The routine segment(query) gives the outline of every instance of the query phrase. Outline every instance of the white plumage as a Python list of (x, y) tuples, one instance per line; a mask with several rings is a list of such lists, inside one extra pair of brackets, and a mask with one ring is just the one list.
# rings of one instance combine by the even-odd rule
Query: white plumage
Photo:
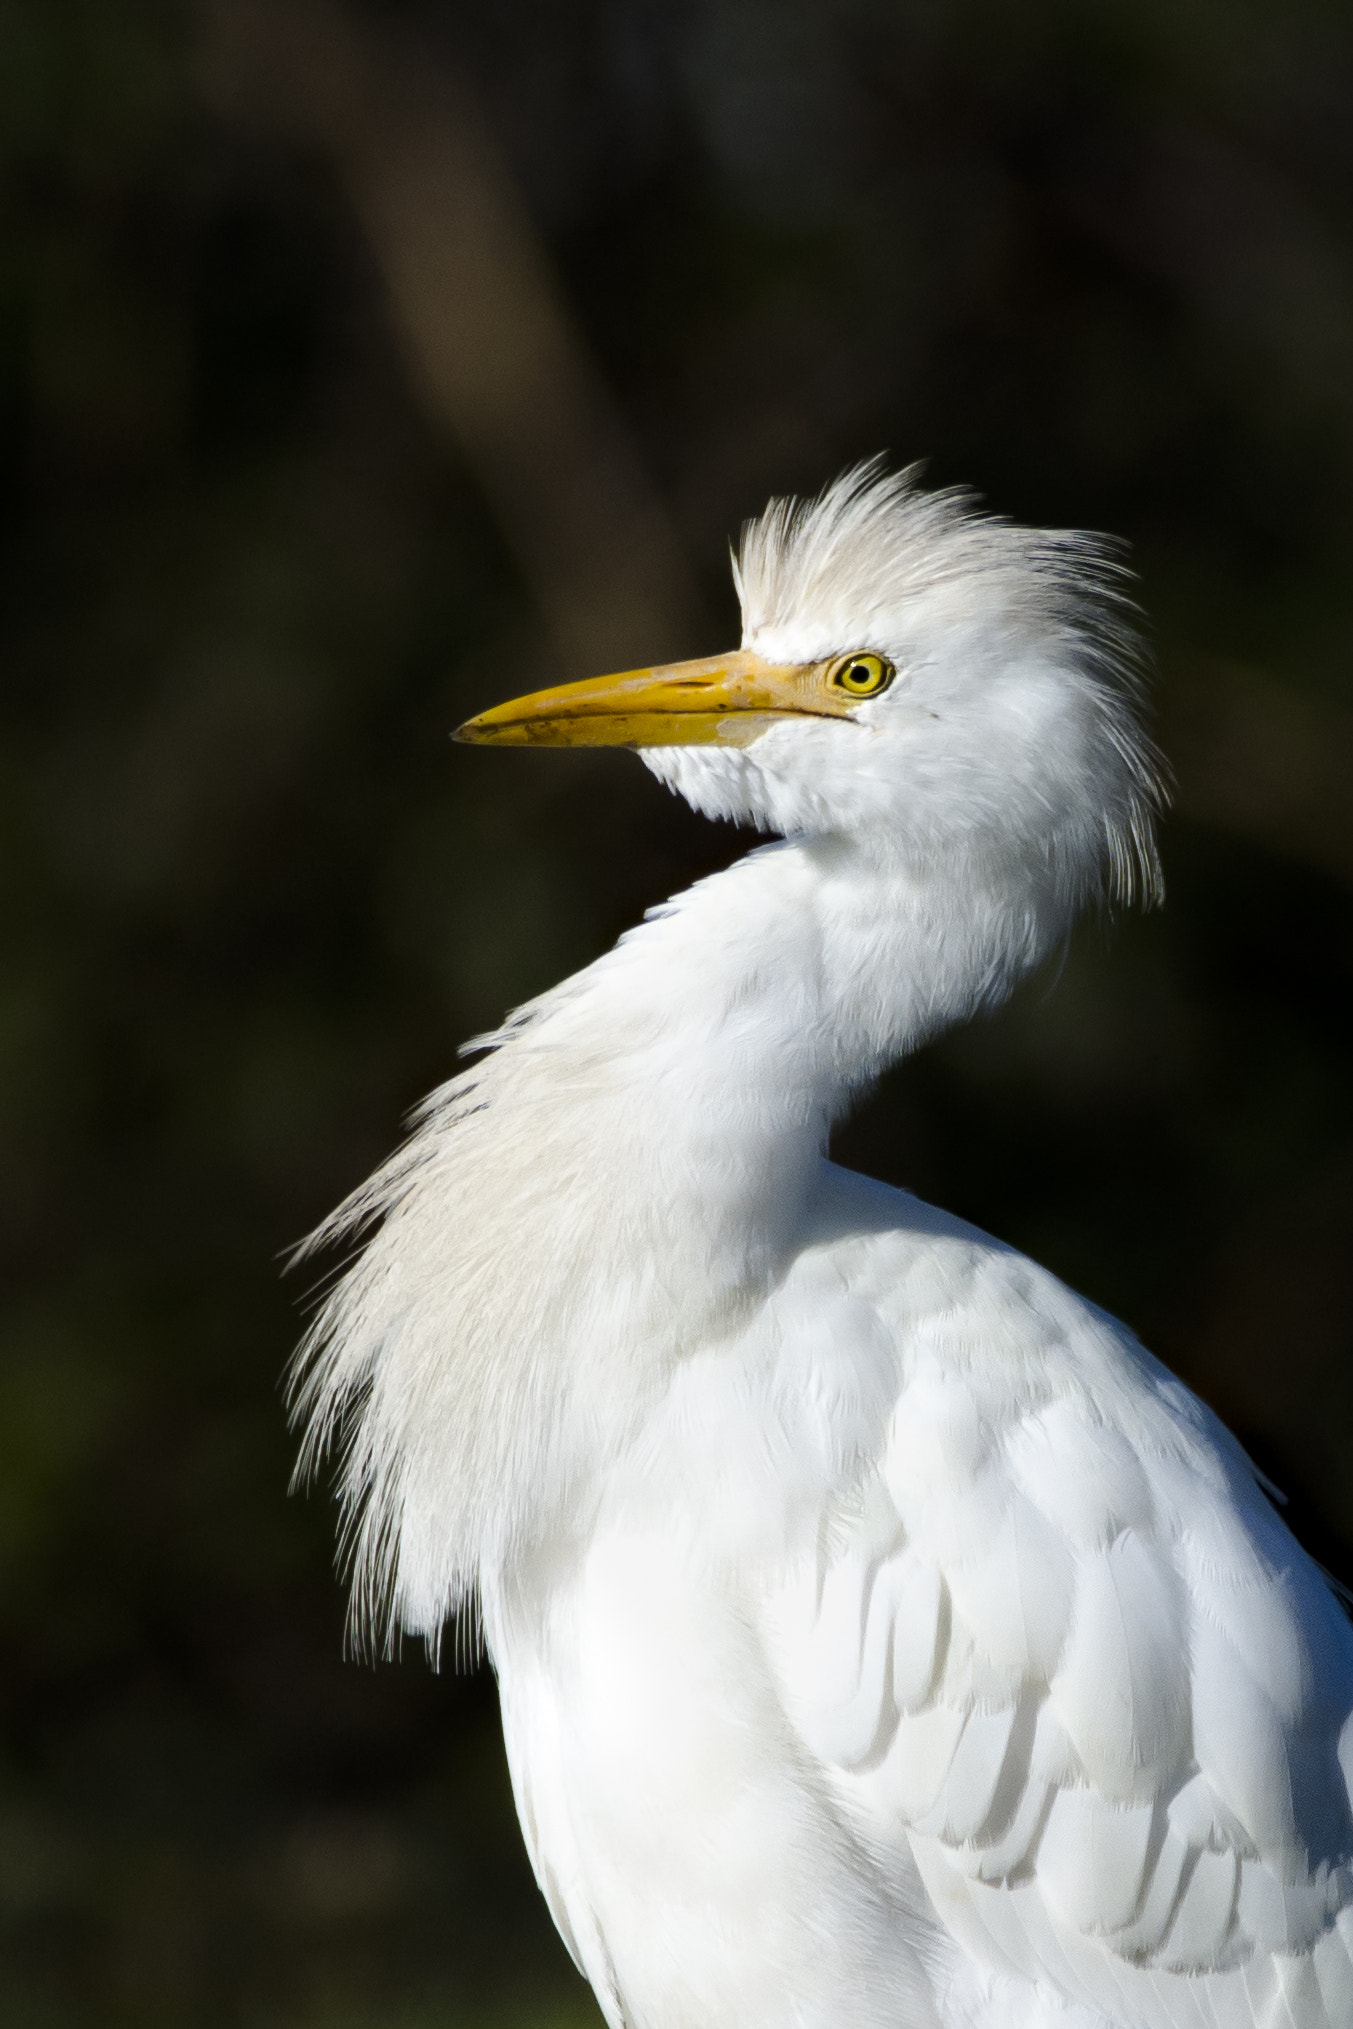
[(1152, 832), (1160, 775), (1137, 721), (1130, 636), (1110, 565), (1086, 538), (1022, 531), (866, 467), (804, 507), (776, 504), (745, 532), (737, 569), (745, 642), (735, 656), (542, 693), (472, 720), (464, 736), (492, 743), (626, 742), (699, 809), (753, 820), (782, 838), (665, 906), (601, 960), (515, 1015), (479, 1062), (428, 1100), (409, 1143), (315, 1237), (370, 1233), (302, 1350), (297, 1394), (312, 1461), (339, 1433), (360, 1621), (429, 1637), (473, 1598), (500, 1681), (507, 1746), (525, 1837), (556, 1923), (617, 2029), (1349, 2029), (1353, 2020), (1353, 1631), (1222, 1426), (1117, 1323), (1023, 1257), (955, 1219), (825, 1161), (827, 1129), (883, 1066), (1008, 989), (1056, 947), (1085, 900), (1158, 891)]

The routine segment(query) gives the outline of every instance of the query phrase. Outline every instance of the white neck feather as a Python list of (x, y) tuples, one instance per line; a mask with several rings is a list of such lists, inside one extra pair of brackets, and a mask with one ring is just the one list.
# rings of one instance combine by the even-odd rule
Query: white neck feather
[(307, 1462), (351, 1419), (342, 1475), (356, 1552), (355, 1614), (388, 1637), (394, 1622), (432, 1636), (485, 1570), (497, 1570), (525, 1545), (585, 1524), (599, 1480), (684, 1351), (733, 1331), (791, 1258), (819, 1179), (828, 1129), (861, 1087), (904, 1052), (1008, 989), (1063, 933), (1066, 909), (1025, 868), (977, 869), (931, 881), (841, 839), (768, 846), (668, 904), (599, 961), (520, 1012), (484, 1060), (432, 1097), (409, 1144), (316, 1234), (315, 1245), (380, 1222), (363, 1253), (335, 1290), (300, 1356), (299, 1406), (308, 1423)]

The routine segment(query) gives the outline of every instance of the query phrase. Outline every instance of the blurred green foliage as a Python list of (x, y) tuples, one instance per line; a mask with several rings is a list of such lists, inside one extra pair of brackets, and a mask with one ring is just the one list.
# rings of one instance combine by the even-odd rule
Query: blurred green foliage
[[(521, 2025), (595, 2020), (537, 1901), (514, 1824), (487, 1679), (346, 1664), (328, 1504), (286, 1499), (291, 1454), (276, 1385), (299, 1322), (278, 1258), (392, 1144), (404, 1110), (453, 1066), (456, 1044), (600, 949), (648, 903), (743, 848), (672, 805), (629, 759), (453, 752), (446, 730), (549, 658), (525, 583), (472, 478), (417, 405), (362, 229), (322, 148), (222, 111), (204, 72), (203, 9), (150, 0), (8, 0), (0, 9), (0, 628), (3, 632), (0, 1068), (5, 1305), (0, 1391), (0, 2015), (12, 2025)], [(1293, 1498), (1298, 1527), (1331, 1564), (1353, 1553), (1353, 1162), (1348, 1014), (1353, 955), (1353, 819), (1332, 797), (1317, 826), (1247, 821), (1199, 673), (1233, 665), (1266, 677), (1275, 752), (1290, 710), (1331, 753), (1348, 737), (1353, 403), (1353, 25), (1336, 5), (930, 4), (922, 0), (539, 0), (373, 5), (363, 19), (467, 83), (525, 193), (573, 309), (720, 616), (705, 649), (732, 636), (724, 543), (771, 489), (807, 488), (880, 445), (982, 488), (1004, 512), (1131, 536), (1157, 632), (1165, 725), (1194, 697), (1163, 916), (1081, 933), (1060, 976), (900, 1072), (841, 1138), (841, 1153), (998, 1229), (1123, 1315), (1221, 1409)]]

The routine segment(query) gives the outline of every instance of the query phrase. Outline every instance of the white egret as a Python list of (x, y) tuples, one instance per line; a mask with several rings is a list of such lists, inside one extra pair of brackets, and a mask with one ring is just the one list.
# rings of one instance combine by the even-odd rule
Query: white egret
[(1349, 2029), (1353, 2022), (1353, 1630), (1220, 1423), (1110, 1317), (980, 1230), (826, 1160), (829, 1126), (888, 1063), (1005, 993), (1056, 947), (1084, 902), (1156, 894), (1159, 769), (1138, 722), (1130, 630), (1112, 569), (1092, 539), (1019, 529), (872, 467), (747, 526), (736, 567), (745, 634), (735, 654), (556, 688), (482, 713), (460, 735), (483, 744), (626, 744), (700, 811), (751, 821), (781, 837), (661, 908), (599, 961), (514, 1015), (480, 1061), (427, 1100), (408, 1144), (319, 1230), (318, 1241), (367, 1236), (302, 1349), (298, 1399), (312, 1461), (339, 1433), (359, 1618), (429, 1637), (474, 1598), (496, 1671), (519, 1816), (548, 1906), (614, 2029)]

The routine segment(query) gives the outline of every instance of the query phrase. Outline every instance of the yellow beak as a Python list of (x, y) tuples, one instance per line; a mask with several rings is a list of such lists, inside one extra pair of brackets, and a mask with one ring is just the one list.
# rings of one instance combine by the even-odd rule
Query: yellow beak
[(538, 692), (489, 709), (464, 723), (453, 736), (460, 742), (504, 746), (661, 746), (693, 743), (744, 746), (772, 724), (789, 717), (852, 717), (851, 699), (826, 688), (823, 664), (781, 665), (768, 662), (751, 651), (741, 650), (725, 655), (594, 678)]

